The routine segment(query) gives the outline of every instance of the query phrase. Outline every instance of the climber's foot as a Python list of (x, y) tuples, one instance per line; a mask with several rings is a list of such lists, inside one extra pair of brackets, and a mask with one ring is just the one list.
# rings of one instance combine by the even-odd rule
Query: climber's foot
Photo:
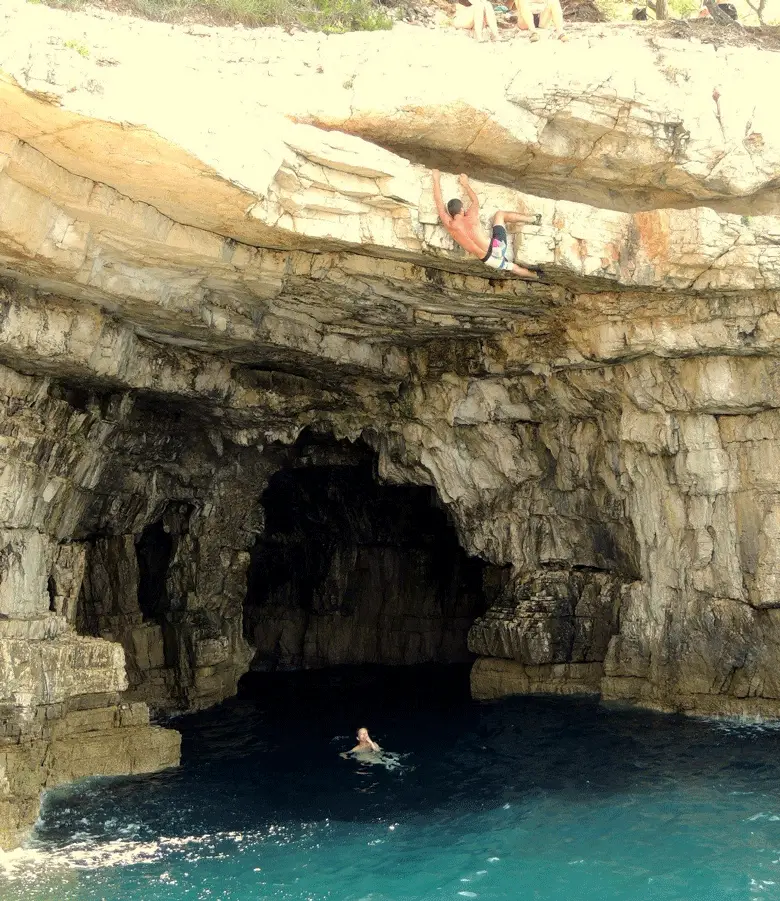
[(520, 278), (529, 281), (538, 281), (543, 275), (541, 268), (535, 267), (526, 268), (515, 264), (513, 267), (512, 272)]

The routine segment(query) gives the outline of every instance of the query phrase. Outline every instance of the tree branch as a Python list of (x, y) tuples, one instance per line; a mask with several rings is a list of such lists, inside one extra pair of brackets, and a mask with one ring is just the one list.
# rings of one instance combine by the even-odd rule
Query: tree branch
[(747, 4), (756, 14), (758, 18), (760, 25), (762, 26), (765, 24), (764, 19), (764, 13), (767, 1), (768, 0), (759, 0), (758, 4), (757, 6), (752, 3), (751, 0), (746, 0)]

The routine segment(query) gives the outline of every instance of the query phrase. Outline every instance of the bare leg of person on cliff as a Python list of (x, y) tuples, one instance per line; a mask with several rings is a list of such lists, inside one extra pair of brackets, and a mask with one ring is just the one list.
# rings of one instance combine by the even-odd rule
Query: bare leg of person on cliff
[(483, 29), (486, 25), (494, 40), (498, 40), (498, 28), (494, 10), (491, 3), (486, 0), (473, 0), (468, 6), (463, 3), (456, 3), (453, 25), (458, 28), (469, 29), (473, 28), (475, 37), (478, 42), (482, 42)]
[(478, 42), (482, 41), (483, 28), (484, 24), (484, 12), (482, 8), (481, 0), (473, 0), (472, 4), (473, 16), (473, 27), (475, 40)]
[(545, 29), (552, 24), (554, 37), (567, 42), (568, 38), (564, 31), (563, 11), (559, 0), (545, 0), (541, 3), (536, 0), (516, 0), (518, 30), (529, 30), (531, 34), (531, 42), (539, 39), (538, 29)]
[[(541, 225), (541, 214), (530, 215), (509, 211), (497, 211), (491, 222), (492, 230), (491, 241), (495, 242), (498, 234), (499, 242), (503, 234), (504, 248), (504, 255), (506, 255), (506, 244), (507, 240), (506, 225), (516, 223)], [(538, 278), (539, 272), (522, 267), (512, 262), (508, 269), (515, 274), (525, 278)], [(493, 251), (494, 243), (491, 243), (491, 252)]]
[(483, 0), (482, 4), (483, 8), (484, 23), (489, 30), (493, 40), (497, 41), (499, 40), (498, 27), (494, 8), (491, 2), (487, 2), (487, 0)]

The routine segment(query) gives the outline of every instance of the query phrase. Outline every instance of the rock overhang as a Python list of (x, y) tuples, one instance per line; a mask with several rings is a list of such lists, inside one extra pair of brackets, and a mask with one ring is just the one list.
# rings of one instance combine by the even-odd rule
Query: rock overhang
[[(380, 145), (406, 146), (454, 155), (457, 164), (466, 154), (502, 171), (520, 188), (526, 175), (556, 185), (560, 198), (592, 202), (592, 197), (575, 197), (574, 181), (604, 187), (604, 200), (592, 205), (610, 207), (608, 188), (613, 187), (618, 209), (677, 207), (734, 200), (736, 212), (750, 214), (765, 192), (773, 204), (778, 156), (778, 135), (769, 86), (777, 81), (778, 53), (753, 46), (730, 46), (697, 23), (675, 31), (688, 37), (676, 40), (662, 27), (614, 25), (574, 26), (568, 48), (547, 41), (533, 48), (518, 40), (479, 48), (464, 35), (400, 27), (389, 33), (337, 36), (284, 34), (281, 30), (183, 29), (119, 17), (52, 14), (14, 1), (9, 12), (3, 70), (20, 77), (26, 88), (84, 116), (143, 126), (229, 174), (230, 180), (257, 191), (275, 174), (282, 150), (274, 113), (369, 138)], [(621, 189), (647, 189), (643, 205), (618, 200)], [(473, 73), (489, 60), (493, 77), (489, 91)], [(62, 45), (69, 39), (83, 49), (83, 55)], [(253, 153), (248, 159), (244, 143), (251, 140)]]
[[(417, 54), (396, 78), (389, 76), (410, 33), (332, 38), (205, 29), (189, 35), (151, 22), (50, 12), (19, 4), (12, 27), (1, 33), (5, 260), (8, 273), (37, 267), (33, 280), (124, 313), (158, 306), (151, 320), (136, 325), (162, 337), (166, 322), (199, 305), (201, 320), (187, 340), (211, 345), (218, 353), (263, 339), (256, 323), (289, 293), (351, 300), (350, 311), (322, 317), (330, 331), (374, 332), (376, 341), (405, 330), (412, 342), (463, 329), (492, 331), (483, 318), (486, 295), (506, 300), (510, 311), (539, 315), (564, 300), (560, 289), (577, 292), (609, 289), (728, 292), (778, 288), (780, 233), (771, 209), (778, 166), (774, 120), (764, 108), (778, 54), (671, 39), (638, 30), (598, 28), (576, 35), (570, 46), (531, 47), (516, 61), (517, 42), (491, 50), (506, 66), (505, 84), (486, 95), (465, 75), (473, 66), (445, 67), (447, 55), (472, 56), (475, 68), (486, 51), (453, 35), (426, 33), (432, 55)], [(532, 158), (556, 186), (557, 201), (489, 184), (476, 184), (484, 208), (532, 209), (542, 214), (542, 226), (524, 226), (514, 238), (517, 260), (540, 265), (559, 289), (487, 280), (485, 270), (456, 249), (437, 224), (428, 170), (384, 148), (412, 141), (434, 154), (473, 154), (480, 140), (485, 166), (510, 164), (513, 184), (533, 184)], [(575, 166), (564, 151), (540, 147), (539, 134), (568, 128), (586, 143), (589, 126), (602, 130)], [(639, 186), (656, 192), (648, 210), (610, 201), (608, 195), (629, 194)], [(577, 203), (581, 175), (593, 187), (607, 182), (609, 191), (593, 205)], [(718, 159), (720, 187), (700, 176), (707, 152)], [(688, 138), (667, 149), (670, 115)], [(83, 56), (66, 45), (74, 29), (89, 51)], [(646, 159), (639, 145), (658, 139), (657, 159)], [(241, 307), (254, 323), (240, 327), (233, 313)], [(744, 183), (748, 150), (756, 183)], [(470, 323), (455, 310), (480, 308)], [(545, 122), (534, 132), (525, 121), (529, 115)], [(164, 61), (151, 50), (165, 41)], [(495, 131), (512, 137), (514, 151)], [(739, 212), (715, 211), (725, 203)], [(277, 76), (277, 90), (263, 90)]]

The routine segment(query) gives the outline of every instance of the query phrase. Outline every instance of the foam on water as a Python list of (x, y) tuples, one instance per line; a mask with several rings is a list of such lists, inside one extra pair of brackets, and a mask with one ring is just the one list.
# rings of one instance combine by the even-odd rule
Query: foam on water
[[(75, 883), (68, 877), (78, 871), (94, 871), (99, 874), (114, 868), (144, 868), (155, 873), (165, 864), (197, 864), (201, 862), (230, 861), (268, 841), (283, 845), (291, 840), (289, 827), (272, 824), (262, 830), (239, 832), (218, 832), (199, 835), (163, 836), (149, 842), (127, 838), (105, 841), (77, 832), (72, 840), (61, 846), (50, 847), (33, 839), (26, 847), (7, 852), (0, 851), (0, 886), (5, 885), (1, 898), (36, 898), (52, 891), (61, 899), (80, 898), (81, 894), (70, 896), (68, 886)], [(166, 869), (156, 877), (162, 883), (176, 886), (180, 882)], [(312, 825), (301, 823), (296, 831), (296, 839), (308, 832)]]
[(101, 841), (77, 834), (73, 841), (61, 847), (50, 848), (36, 845), (35, 841), (22, 848), (6, 852), (0, 851), (0, 871), (8, 881), (28, 880), (46, 871), (67, 870), (88, 870), (150, 863), (166, 859), (173, 855), (187, 853), (187, 859), (195, 860), (203, 856), (224, 854), (224, 850), (217, 852), (217, 847), (231, 842), (236, 850), (256, 844), (275, 834), (279, 835), (283, 830), (270, 827), (267, 833), (221, 832), (196, 836), (170, 837), (162, 836), (154, 841), (140, 841), (129, 839), (118, 839), (111, 841)]
[(361, 765), (378, 766), (383, 768), (388, 771), (403, 771), (411, 769), (411, 765), (405, 762), (410, 755), (387, 751), (383, 749), (378, 752), (370, 751), (347, 752), (349, 756)]
[[(305, 711), (295, 706), (296, 718), (243, 701), (182, 720), (184, 760), (181, 770), (133, 779), (92, 780), (48, 795), (36, 835), (26, 848), (0, 855), (0, 898), (4, 901), (360, 901), (413, 901), (473, 899), (480, 901), (745, 901), (752, 898), (780, 900), (780, 733), (775, 723), (695, 720), (599, 708), (591, 704), (527, 699), (492, 704), (400, 709), (372, 702), (368, 715), (339, 700)], [(379, 743), (396, 749), (367, 762), (338, 756), (357, 722), (368, 722)]]
[(710, 717), (702, 718), (700, 722), (705, 722), (716, 730), (728, 733), (758, 734), (780, 732), (780, 720), (771, 720), (758, 716), (735, 716), (731, 717)]

